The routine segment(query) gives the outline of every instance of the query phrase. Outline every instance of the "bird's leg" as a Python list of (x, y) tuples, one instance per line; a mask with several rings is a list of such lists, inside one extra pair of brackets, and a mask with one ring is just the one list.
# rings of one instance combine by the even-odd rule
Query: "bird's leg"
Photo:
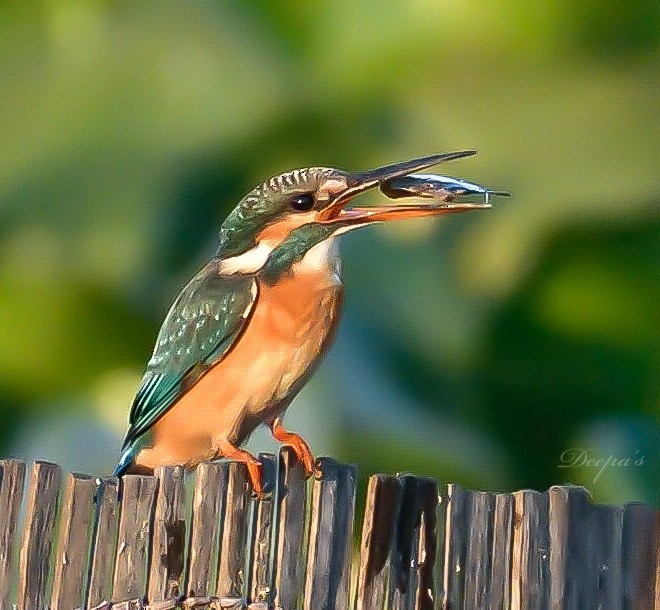
[(308, 477), (314, 473), (314, 456), (308, 443), (300, 435), (287, 431), (284, 427), (281, 418), (277, 417), (269, 422), (269, 427), (274, 438), (286, 446), (290, 446), (295, 453), (298, 459), (304, 467)]
[(249, 477), (255, 493), (260, 497), (263, 495), (262, 465), (258, 459), (248, 452), (235, 446), (227, 438), (218, 438), (213, 440), (213, 445), (219, 456), (225, 457), (246, 464)]

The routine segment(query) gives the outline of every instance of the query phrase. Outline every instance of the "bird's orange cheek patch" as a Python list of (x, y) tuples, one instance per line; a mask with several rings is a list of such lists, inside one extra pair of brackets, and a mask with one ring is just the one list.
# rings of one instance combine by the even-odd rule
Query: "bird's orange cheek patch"
[(273, 245), (273, 246), (281, 244), (289, 235), (294, 230), (306, 224), (313, 222), (316, 218), (316, 212), (310, 212), (306, 213), (291, 213), (270, 223), (256, 235), (256, 239), (257, 243), (265, 242)]

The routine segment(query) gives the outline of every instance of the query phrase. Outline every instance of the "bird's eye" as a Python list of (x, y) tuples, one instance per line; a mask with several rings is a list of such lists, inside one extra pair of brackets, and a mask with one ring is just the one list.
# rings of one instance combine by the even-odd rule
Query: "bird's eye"
[(289, 203), (291, 207), (295, 210), (300, 211), (307, 211), (311, 210), (314, 206), (315, 202), (314, 197), (311, 193), (305, 193), (296, 195), (290, 198)]

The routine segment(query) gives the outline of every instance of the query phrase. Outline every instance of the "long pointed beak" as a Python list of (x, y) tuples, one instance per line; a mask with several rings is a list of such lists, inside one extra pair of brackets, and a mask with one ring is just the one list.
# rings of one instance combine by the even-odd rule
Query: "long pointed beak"
[[(367, 222), (385, 220), (391, 216), (390, 212), (394, 211), (398, 215), (408, 212), (403, 217), (410, 217), (413, 211), (426, 212), (413, 214), (416, 216), (443, 213), (434, 206), (425, 205), (417, 206), (387, 206), (364, 208), (353, 208), (345, 211), (344, 206), (355, 196), (387, 182), (436, 165), (442, 163), (475, 155), (477, 151), (467, 150), (433, 155), (385, 166), (361, 173), (349, 174), (347, 188), (337, 194), (331, 203), (319, 213), (317, 220), (321, 222), (334, 222), (348, 220), (355, 222), (360, 218)], [(378, 218), (378, 213), (385, 213), (387, 217)]]

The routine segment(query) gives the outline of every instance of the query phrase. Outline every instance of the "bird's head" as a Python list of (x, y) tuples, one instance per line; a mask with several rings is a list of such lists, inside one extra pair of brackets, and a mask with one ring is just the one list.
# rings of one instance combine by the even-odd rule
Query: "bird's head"
[(374, 223), (490, 207), (489, 204), (461, 202), (449, 197), (442, 206), (426, 204), (357, 207), (350, 205), (353, 198), (364, 192), (420, 170), (445, 162), (473, 155), (476, 151), (461, 151), (428, 156), (386, 166), (365, 172), (351, 173), (339, 169), (319, 167), (299, 169), (275, 176), (250, 191), (229, 215), (221, 227), (217, 256), (221, 259), (222, 269), (229, 273), (253, 273), (262, 268), (272, 257), (294, 250), (297, 261), (312, 247), (332, 236)]

